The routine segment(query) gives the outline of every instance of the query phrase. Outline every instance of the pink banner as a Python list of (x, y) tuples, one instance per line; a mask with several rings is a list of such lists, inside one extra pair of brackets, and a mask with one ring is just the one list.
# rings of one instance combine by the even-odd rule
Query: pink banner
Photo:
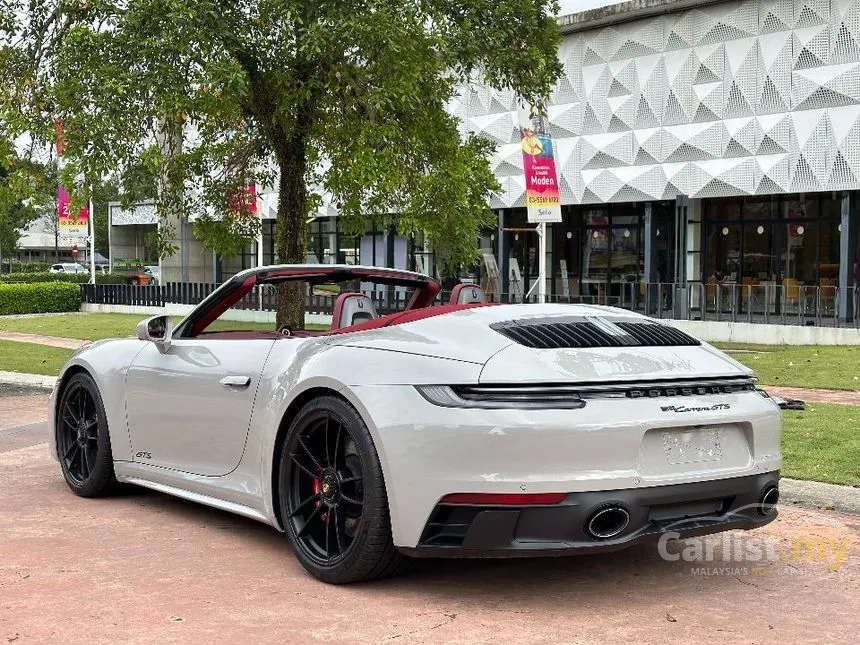
[(552, 139), (546, 131), (546, 121), (538, 115), (531, 115), (521, 109), (520, 118), (520, 130), (526, 186), (526, 202), (529, 222), (562, 222), (558, 178), (554, 159)]
[(79, 211), (76, 217), (69, 213), (70, 201), (68, 194), (62, 186), (58, 186), (58, 195), (57, 199), (58, 209), (58, 217), (60, 229), (64, 232), (86, 231), (88, 226), (88, 209), (84, 208)]

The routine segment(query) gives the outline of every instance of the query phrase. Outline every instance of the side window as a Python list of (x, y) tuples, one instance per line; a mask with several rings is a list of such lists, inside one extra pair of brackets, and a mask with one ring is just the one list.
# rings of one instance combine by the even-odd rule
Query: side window
[(214, 310), (197, 325), (203, 325), (202, 329), (194, 329), (191, 336), (219, 339), (239, 338), (243, 336), (260, 336), (273, 335), (277, 332), (275, 307), (276, 293), (271, 285), (257, 285), (236, 299), (238, 292), (225, 296), (225, 302), (220, 306), (229, 305), (213, 319)]

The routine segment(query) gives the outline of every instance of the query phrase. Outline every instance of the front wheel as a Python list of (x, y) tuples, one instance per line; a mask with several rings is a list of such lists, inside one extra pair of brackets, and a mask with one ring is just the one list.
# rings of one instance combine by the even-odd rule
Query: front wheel
[(60, 395), (56, 421), (56, 436), (57, 454), (65, 481), (74, 493), (83, 497), (99, 497), (109, 493), (116, 487), (108, 426), (101, 397), (95, 382), (89, 374), (81, 372), (72, 376), (65, 385)]
[(290, 425), (281, 456), (279, 477), (280, 509), (285, 531), (300, 562), (309, 573), (324, 582), (339, 584), (382, 578), (394, 574), (406, 560), (393, 546), (387, 496), (380, 463), (369, 432), (361, 417), (348, 403), (334, 396), (321, 396), (303, 407)]

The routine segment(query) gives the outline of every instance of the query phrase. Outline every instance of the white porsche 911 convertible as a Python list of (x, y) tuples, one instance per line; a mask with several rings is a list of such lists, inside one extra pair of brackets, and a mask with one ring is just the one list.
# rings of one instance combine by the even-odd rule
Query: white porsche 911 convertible
[[(304, 567), (323, 582), (342, 583), (377, 578), (396, 572), (410, 556), (476, 557), (568, 554), (617, 549), (673, 532), (680, 537), (761, 526), (775, 519), (780, 465), (780, 409), (756, 388), (750, 371), (728, 356), (678, 330), (627, 311), (597, 305), (490, 305), (477, 285), (458, 285), (447, 304), (434, 305), (441, 286), (428, 276), (390, 269), (333, 265), (286, 265), (247, 270), (227, 281), (173, 329), (169, 316), (143, 320), (134, 338), (95, 342), (75, 352), (62, 370), (51, 399), (52, 451), (71, 490), (85, 497), (104, 495), (120, 482), (140, 485), (266, 522), (285, 533)], [(329, 331), (244, 330), (238, 321), (228, 330), (219, 318), (256, 286), (286, 281), (321, 284), (376, 283), (412, 292), (406, 310), (378, 317), (372, 299), (356, 291), (337, 295)]]

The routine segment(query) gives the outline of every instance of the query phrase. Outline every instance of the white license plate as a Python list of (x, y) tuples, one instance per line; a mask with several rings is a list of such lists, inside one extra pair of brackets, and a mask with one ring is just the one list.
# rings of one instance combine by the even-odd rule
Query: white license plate
[(673, 465), (715, 462), (721, 462), (723, 455), (719, 434), (716, 428), (684, 428), (682, 429), (670, 429), (662, 431), (663, 448), (667, 462)]

